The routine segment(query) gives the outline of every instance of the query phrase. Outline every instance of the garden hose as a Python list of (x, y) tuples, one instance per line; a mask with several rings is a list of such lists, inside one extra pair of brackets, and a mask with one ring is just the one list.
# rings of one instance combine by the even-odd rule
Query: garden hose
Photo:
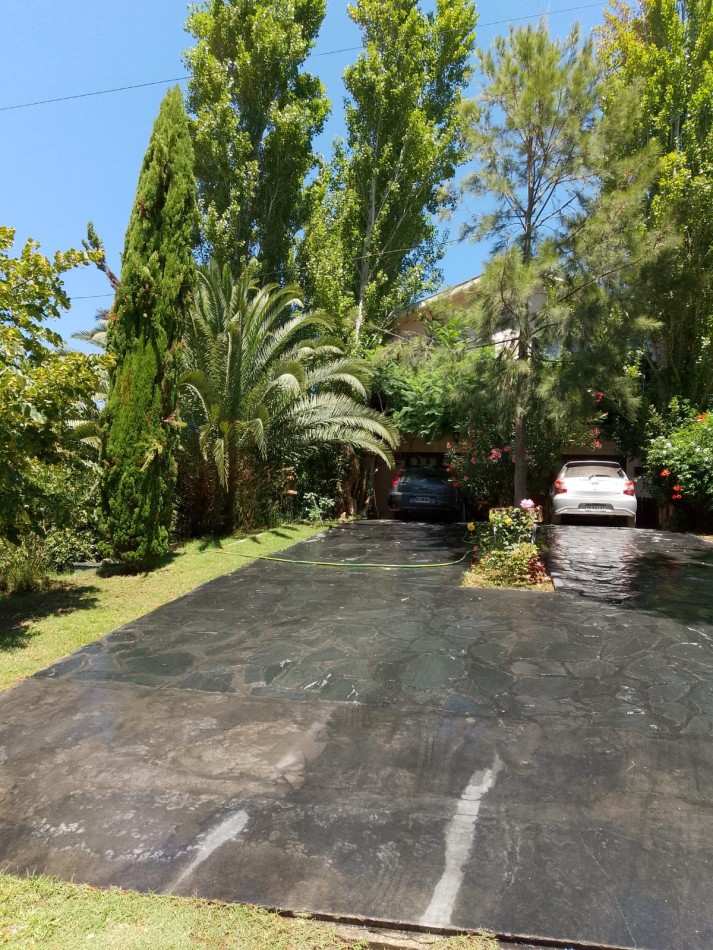
[(269, 561), (283, 563), (336, 568), (385, 569), (410, 570), (442, 568), (451, 567), (462, 563), (470, 553), (469, 549), (457, 560), (446, 562), (410, 564), (392, 564), (341, 562), (328, 562), (313, 560), (281, 558), (273, 556), (248, 554), (243, 554), (239, 552), (231, 552), (238, 556), (250, 559)]
[(245, 554), (234, 552), (237, 556), (249, 559), (271, 561), (281, 563), (337, 568), (396, 569), (408, 570), (442, 568), (454, 566), (463, 562), (470, 552), (466, 552), (462, 557), (454, 561), (436, 563), (414, 564), (388, 564), (341, 562), (327, 562), (312, 560), (280, 558), (272, 556)]

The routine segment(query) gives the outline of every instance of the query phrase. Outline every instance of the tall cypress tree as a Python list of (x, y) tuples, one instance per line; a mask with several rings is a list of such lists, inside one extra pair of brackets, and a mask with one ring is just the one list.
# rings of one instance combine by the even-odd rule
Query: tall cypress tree
[(102, 498), (108, 551), (136, 568), (167, 552), (176, 474), (175, 448), (177, 439), (178, 371), (177, 349), (184, 312), (192, 299), (195, 277), (195, 265), (192, 252), (197, 236), (197, 216), (192, 144), (181, 91), (177, 86), (167, 93), (160, 107), (140, 174), (137, 192), (125, 240), (120, 283), (110, 321), (107, 350), (115, 357), (105, 410), (105, 444), (103, 453)]

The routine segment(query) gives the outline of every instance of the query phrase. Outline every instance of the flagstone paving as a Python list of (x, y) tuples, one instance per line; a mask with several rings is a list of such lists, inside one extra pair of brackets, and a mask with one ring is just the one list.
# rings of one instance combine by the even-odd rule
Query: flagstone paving
[[(546, 529), (550, 565), (558, 590), (554, 593), (461, 589), (462, 566), (409, 570), (258, 562), (209, 584), (102, 639), (0, 698), (0, 864), (90, 881), (403, 923), (492, 929), (498, 932), (656, 950), (713, 946), (713, 544), (659, 532), (565, 526)], [(408, 564), (456, 561), (464, 551), (461, 526), (363, 522), (338, 528), (288, 551), (289, 559), (355, 563)]]

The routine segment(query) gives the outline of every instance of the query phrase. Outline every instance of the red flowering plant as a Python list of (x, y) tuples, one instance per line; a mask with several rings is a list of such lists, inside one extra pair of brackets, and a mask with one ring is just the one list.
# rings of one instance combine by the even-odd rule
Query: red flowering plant
[(701, 527), (702, 523), (713, 524), (713, 413), (698, 413), (667, 434), (651, 440), (645, 452), (645, 473), (647, 486), (661, 503), (674, 505), (674, 521), (677, 527)]
[[(484, 505), (506, 504), (512, 497), (514, 473), (514, 427), (500, 420), (483, 421), (471, 426), (457, 444), (448, 446), (447, 463), (452, 480), (472, 501)], [(558, 437), (553, 434), (553, 428), (550, 422), (529, 418), (528, 423), (528, 485), (531, 493), (541, 497), (545, 495), (559, 467), (561, 454), (566, 447), (574, 445), (583, 449), (601, 448), (600, 429), (592, 422), (572, 425)]]

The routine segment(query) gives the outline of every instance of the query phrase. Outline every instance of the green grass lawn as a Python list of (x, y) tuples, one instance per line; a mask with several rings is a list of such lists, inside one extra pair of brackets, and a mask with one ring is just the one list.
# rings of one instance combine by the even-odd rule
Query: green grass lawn
[(100, 576), (94, 571), (56, 579), (48, 590), (37, 593), (0, 597), (0, 690), (4, 690), (73, 651), (212, 579), (249, 563), (249, 556), (273, 554), (322, 530), (317, 524), (288, 525), (243, 538), (191, 542), (168, 557), (163, 565), (148, 574)]
[[(144, 895), (115, 888), (101, 890), (90, 886), (66, 883), (50, 877), (37, 876), (22, 878), (0, 873), (0, 945), (25, 950), (40, 948), (45, 950), (194, 950), (328, 950), (362, 950), (370, 945), (368, 940), (353, 938), (329, 924), (302, 918), (291, 919), (254, 907), (159, 895)], [(498, 942), (491, 937), (485, 935), (432, 940), (428, 950), (498, 950)], [(382, 948), (389, 942), (374, 938), (374, 944)]]

